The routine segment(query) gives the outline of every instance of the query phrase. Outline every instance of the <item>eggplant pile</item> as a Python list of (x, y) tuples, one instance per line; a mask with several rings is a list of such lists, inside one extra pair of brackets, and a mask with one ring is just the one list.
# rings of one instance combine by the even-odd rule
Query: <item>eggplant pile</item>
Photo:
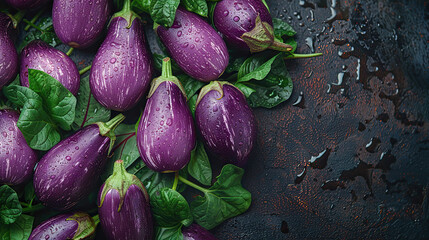
[[(251, 107), (273, 107), (287, 100), (292, 92), (292, 82), (283, 63), (285, 59), (317, 56), (321, 54), (297, 54), (293, 28), (280, 20), (272, 18), (266, 5), (260, 0), (224, 0), (202, 4), (199, 8), (189, 2), (165, 4), (162, 0), (154, 0), (149, 7), (145, 1), (75, 0), (5, 0), (9, 12), (0, 14), (0, 202), (1, 209), (0, 226), (5, 225), (10, 236), (20, 236), (24, 239), (161, 239), (212, 240), (217, 239), (209, 230), (229, 219), (246, 212), (251, 204), (251, 193), (241, 185), (244, 169), (251, 161), (251, 155), (257, 141), (257, 122)], [(189, 202), (182, 194), (186, 186), (199, 190)], [(146, 35), (152, 34), (157, 41), (148, 42)], [(221, 172), (216, 178), (212, 177), (213, 172)], [(17, 38), (17, 28), (23, 37)], [(153, 24), (153, 29), (145, 28), (149, 24)], [(80, 60), (78, 53), (86, 55)], [(20, 23), (28, 26), (19, 28)]]

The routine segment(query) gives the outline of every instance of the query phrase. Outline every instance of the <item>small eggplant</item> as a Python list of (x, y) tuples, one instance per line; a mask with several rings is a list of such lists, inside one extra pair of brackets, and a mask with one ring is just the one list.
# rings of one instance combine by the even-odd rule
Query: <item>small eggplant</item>
[(75, 205), (81, 200), (88, 195), (91, 190), (95, 187), (96, 180), (103, 170), (106, 161), (110, 142), (110, 150), (115, 138), (113, 133), (115, 128), (124, 118), (123, 114), (119, 114), (107, 123), (98, 123), (87, 126), (69, 137), (61, 141), (45, 154), (38, 164), (35, 171), (34, 178), (34, 186), (36, 195), (41, 202), (46, 206), (60, 210), (64, 210), (69, 209)]
[(182, 232), (184, 240), (219, 240), (214, 236), (209, 232), (209, 231), (197, 224), (193, 224), (188, 227), (184, 227), (182, 230)]
[(22, 51), (20, 57), (20, 77), (21, 85), (27, 87), (29, 86), (28, 73), (28, 69), (34, 69), (42, 71), (48, 74), (57, 80), (74, 95), (77, 94), (80, 84), (80, 77), (79, 72), (75, 64), (71, 59), (71, 58), (64, 53), (50, 46), (46, 43), (40, 40), (34, 40), (27, 45)]
[(190, 161), (191, 153), (195, 146), (196, 142), (196, 137), (193, 120), (192, 116), (187, 104), (184, 90), (178, 79), (172, 75), (171, 62), (169, 58), (164, 58), (162, 68), (162, 75), (152, 81), (151, 87), (145, 109), (137, 131), (137, 144), (139, 151), (144, 163), (150, 168), (155, 171), (162, 172), (171, 172), (180, 170)]
[(107, 239), (148, 240), (153, 238), (153, 225), (152, 216), (149, 204), (150, 200), (145, 188), (140, 180), (135, 176), (126, 172), (123, 161), (118, 159), (114, 164), (113, 173), (101, 187), (98, 195), (99, 217), (103, 230)]
[(53, 4), (52, 13), (53, 26), (56, 34), (62, 42), (74, 48), (86, 48), (90, 46), (98, 40), (109, 17), (111, 10), (111, 0), (88, 0), (84, 1), (80, 0), (54, 0)]
[(227, 43), (237, 49), (246, 51), (259, 52), (268, 48), (280, 51), (292, 51), (292, 46), (285, 44), (275, 39), (272, 19), (267, 8), (261, 0), (222, 0), (217, 3), (213, 15), (213, 21), (215, 26), (220, 33), (222, 33)]
[(59, 215), (51, 218), (43, 222), (34, 229), (31, 234), (28, 240), (40, 240), (45, 239), (54, 240), (77, 239), (91, 239), (95, 236), (96, 224), (94, 220), (88, 214), (81, 212), (74, 213), (68, 213)]
[(28, 146), (23, 135), (16, 125), (19, 117), (18, 113), (12, 110), (0, 110), (0, 163), (0, 184), (17, 185), (28, 181), (32, 175), (34, 167), (37, 161), (37, 155), (35, 151)]
[(124, 9), (114, 15), (110, 23), (107, 36), (96, 55), (92, 65), (90, 77), (90, 83), (91, 91), (97, 101), (107, 108), (117, 111), (125, 111), (134, 107), (147, 91), (149, 86), (152, 74), (151, 58), (146, 46), (142, 23), (135, 13), (130, 10), (130, 2), (127, 0), (124, 5)]
[(241, 91), (231, 84), (224, 82), (214, 81), (202, 88), (198, 97), (196, 104), (196, 109), (195, 116), (197, 125), (203, 138), (205, 144), (211, 152), (219, 156), (223, 160), (241, 167), (245, 165), (256, 139), (256, 125), (253, 113), (247, 103), (245, 97)]
[(27, 9), (31, 9), (38, 8), (48, 3), (51, 0), (5, 0), (6, 3), (11, 6), (17, 9), (21, 9), (22, 10)]
[(0, 24), (1, 28), (0, 29), (0, 56), (2, 56), (0, 62), (0, 90), (4, 86), (11, 82), (16, 76), (18, 72), (18, 55), (11, 36), (13, 27), (12, 19), (4, 13), (0, 13)]
[(196, 79), (204, 82), (208, 82), (219, 78), (223, 73), (228, 65), (229, 57), (228, 51), (225, 43), (218, 33), (205, 21), (197, 15), (184, 9), (180, 6), (176, 12), (175, 20), (172, 26), (168, 29), (162, 26), (155, 26), (155, 30), (161, 41), (170, 52), (171, 56), (185, 73)]

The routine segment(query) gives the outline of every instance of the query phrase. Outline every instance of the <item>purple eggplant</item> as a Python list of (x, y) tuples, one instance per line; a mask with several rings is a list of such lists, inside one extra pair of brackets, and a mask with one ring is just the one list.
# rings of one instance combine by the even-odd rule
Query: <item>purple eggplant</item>
[(34, 178), (34, 186), (36, 195), (41, 202), (46, 206), (56, 209), (61, 210), (69, 209), (75, 205), (81, 200), (88, 195), (95, 186), (97, 177), (101, 174), (105, 165), (110, 143), (110, 149), (114, 138), (114, 129), (125, 117), (121, 114), (106, 123), (98, 123), (87, 126), (69, 137), (61, 141), (45, 154), (38, 164), (35, 171)]
[(37, 161), (37, 155), (35, 151), (28, 146), (24, 137), (16, 125), (20, 114), (12, 110), (0, 110), (0, 180), (0, 184), (17, 185), (26, 182), (31, 178), (34, 167)]
[(30, 9), (38, 8), (44, 5), (50, 1), (51, 0), (5, 0), (6, 3), (13, 7), (17, 9)]
[(28, 240), (40, 240), (45, 239), (54, 240), (77, 239), (90, 239), (95, 236), (96, 224), (94, 220), (87, 214), (82, 212), (78, 212), (74, 213), (69, 213), (58, 215), (47, 220), (43, 222), (34, 229), (31, 234)]
[(0, 56), (2, 56), (0, 60), (0, 90), (4, 86), (11, 82), (16, 76), (18, 72), (18, 55), (12, 39), (12, 32), (13, 26), (12, 19), (4, 13), (0, 13), (0, 27), (1, 25), (0, 32)]
[(209, 232), (209, 231), (197, 224), (193, 224), (188, 227), (184, 227), (182, 230), (182, 232), (184, 240), (219, 240), (214, 236)]
[(228, 66), (229, 56), (225, 43), (217, 32), (205, 21), (197, 15), (179, 7), (176, 12), (175, 20), (171, 28), (166, 28), (162, 26), (156, 26), (156, 31), (161, 41), (170, 52), (171, 56), (185, 73), (194, 78), (201, 81), (206, 82), (214, 80), (220, 77)]
[(153, 238), (153, 222), (149, 204), (150, 200), (145, 188), (140, 180), (136, 176), (126, 172), (123, 161), (118, 159), (114, 164), (113, 173), (101, 187), (98, 195), (99, 217), (103, 230), (107, 239), (148, 240)]
[(149, 86), (152, 74), (152, 68), (150, 54), (146, 47), (146, 43), (141, 20), (130, 9), (130, 2), (127, 0), (122, 11), (115, 14), (111, 20), (107, 36), (96, 55), (92, 65), (90, 77), (90, 83), (91, 91), (97, 101), (107, 108), (118, 111), (125, 111), (134, 107), (147, 91)]
[(40, 40), (34, 40), (27, 45), (22, 51), (20, 57), (20, 77), (21, 85), (27, 87), (29, 86), (28, 73), (28, 69), (34, 69), (42, 71), (48, 74), (57, 80), (74, 95), (77, 94), (80, 84), (80, 77), (79, 72), (74, 62), (64, 53), (50, 46), (46, 43)]
[(54, 0), (52, 11), (53, 26), (56, 34), (62, 42), (74, 48), (86, 48), (90, 46), (98, 40), (109, 17), (111, 10), (111, 0), (88, 0), (84, 1), (80, 0)]
[(172, 75), (171, 62), (169, 58), (164, 58), (162, 68), (162, 75), (152, 81), (151, 87), (141, 121), (140, 121), (137, 132), (137, 144), (139, 151), (144, 163), (150, 168), (155, 171), (162, 172), (170, 172), (177, 171), (183, 168), (190, 160), (191, 152), (194, 148), (196, 143), (196, 137), (193, 120), (192, 116), (187, 104), (184, 90), (178, 79)]
[(272, 19), (267, 8), (261, 0), (222, 0), (217, 3), (213, 15), (213, 21), (216, 28), (224, 37), (228, 44), (237, 49), (246, 51), (257, 52), (262, 51), (268, 48), (281, 51), (292, 51), (292, 46), (285, 44), (275, 39)]
[(197, 125), (203, 138), (205, 144), (210, 151), (226, 161), (241, 167), (245, 165), (256, 139), (256, 125), (253, 113), (247, 103), (245, 97), (242, 92), (232, 85), (227, 82), (214, 81), (202, 88), (197, 100), (195, 116)]

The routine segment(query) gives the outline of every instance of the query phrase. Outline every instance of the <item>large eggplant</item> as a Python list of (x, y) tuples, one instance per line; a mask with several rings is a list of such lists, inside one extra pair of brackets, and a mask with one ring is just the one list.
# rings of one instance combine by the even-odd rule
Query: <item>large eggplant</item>
[(80, 0), (54, 0), (52, 11), (53, 26), (56, 34), (62, 42), (74, 48), (86, 48), (90, 46), (98, 40), (109, 17), (111, 10), (111, 0), (88, 0), (84, 1)]
[(171, 56), (185, 73), (198, 80), (205, 82), (211, 81), (220, 77), (227, 67), (229, 60), (229, 55), (225, 43), (218, 33), (205, 21), (195, 14), (188, 11), (181, 7), (176, 10), (176, 16), (173, 25), (168, 29), (162, 26), (156, 26), (156, 31), (161, 41), (170, 52)]
[(169, 58), (165, 58), (163, 61), (161, 76), (153, 80), (144, 112), (137, 131), (137, 145), (141, 156), (145, 164), (154, 171), (165, 172), (177, 171), (183, 168), (190, 160), (191, 152), (194, 148), (196, 143), (196, 138), (192, 116), (187, 104), (184, 90), (178, 79), (172, 75), (171, 62)]
[(98, 177), (102, 172), (105, 165), (109, 147), (112, 143), (110, 138), (114, 138), (113, 129), (125, 118), (121, 113), (108, 122), (93, 124), (86, 127), (60, 142), (45, 154), (38, 164), (34, 176), (34, 186), (36, 195), (41, 202), (46, 206), (60, 210), (64, 210), (69, 209), (75, 205), (82, 199), (88, 195), (90, 191), (94, 188)]
[(147, 92), (150, 82), (152, 74), (151, 58), (147, 49), (141, 20), (130, 9), (130, 1), (127, 0), (122, 11), (115, 14), (111, 20), (107, 36), (96, 55), (92, 65), (90, 77), (90, 83), (91, 91), (97, 101), (107, 108), (118, 111), (125, 111), (131, 109), (143, 96)]
[(241, 167), (245, 165), (256, 140), (256, 125), (253, 113), (247, 103), (244, 94), (233, 85), (226, 82), (213, 81), (208, 85), (202, 88), (197, 100), (195, 116), (197, 125), (205, 143), (209, 150), (217, 155), (222, 159), (226, 161)]
[(40, 70), (48, 74), (57, 80), (73, 94), (76, 95), (80, 85), (80, 75), (75, 63), (63, 52), (50, 46), (46, 43), (40, 40), (34, 40), (27, 45), (22, 51), (20, 57), (20, 77), (21, 85), (27, 87), (29, 86), (28, 73), (28, 69), (33, 69)]
[(146, 240), (153, 239), (153, 226), (152, 217), (149, 204), (150, 200), (145, 188), (140, 180), (135, 176), (126, 172), (123, 161), (118, 159), (114, 165), (113, 173), (105, 182), (100, 189), (98, 197), (99, 213), (99, 217), (105, 236), (109, 239)]
[(19, 115), (16, 111), (10, 110), (0, 110), (0, 180), (0, 184), (17, 185), (26, 182), (31, 178), (34, 167), (37, 161), (37, 155), (35, 151), (28, 146), (23, 135), (17, 126)]
[(69, 213), (58, 215), (47, 220), (42, 223), (35, 228), (32, 232), (28, 240), (54, 240), (77, 239), (91, 239), (95, 236), (96, 224), (94, 220), (87, 214), (82, 212), (78, 212), (74, 213)]
[(41, 7), (50, 1), (51, 0), (5, 0), (6, 3), (13, 7), (17, 9), (27, 9), (31, 10), (32, 9)]
[(209, 231), (197, 224), (193, 224), (188, 227), (184, 227), (182, 230), (183, 238), (185, 240), (219, 240), (214, 236), (209, 232)]
[(216, 4), (213, 15), (213, 22), (218, 31), (222, 34), (227, 42), (236, 49), (247, 51), (256, 52), (262, 51), (268, 48), (281, 51), (292, 51), (292, 46), (285, 44), (275, 39), (272, 19), (267, 8), (261, 0), (222, 0)]
[(0, 64), (0, 90), (4, 86), (9, 83), (15, 78), (18, 71), (18, 55), (11, 36), (13, 27), (12, 19), (4, 13), (0, 13), (0, 24), (1, 28), (0, 29), (0, 57), (1, 55)]

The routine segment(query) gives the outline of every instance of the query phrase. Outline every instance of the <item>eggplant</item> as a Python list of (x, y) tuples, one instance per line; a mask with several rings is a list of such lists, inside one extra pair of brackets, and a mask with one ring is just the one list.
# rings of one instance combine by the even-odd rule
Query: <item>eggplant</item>
[(22, 10), (27, 9), (31, 10), (32, 9), (41, 7), (49, 2), (51, 0), (5, 0), (6, 3), (11, 6), (17, 9), (21, 9)]
[(40, 40), (34, 40), (25, 47), (23, 49), (20, 56), (20, 79), (21, 85), (27, 87), (29, 86), (28, 73), (28, 69), (34, 69), (42, 71), (48, 74), (57, 80), (74, 95), (77, 94), (80, 84), (80, 75), (75, 63), (71, 59), (71, 58), (59, 50), (52, 47), (46, 43)]
[(254, 52), (259, 52), (268, 48), (280, 51), (292, 51), (293, 47), (287, 44), (285, 44), (275, 39), (272, 19), (267, 8), (261, 0), (221, 0), (216, 5), (213, 14), (213, 22), (217, 30), (223, 35), (226, 42), (234, 48), (238, 50)]
[(256, 140), (256, 124), (254, 116), (246, 101), (244, 94), (237, 88), (228, 82), (214, 81), (202, 88), (198, 97), (196, 104), (196, 111), (195, 113), (196, 123), (205, 144), (210, 151), (220, 157), (221, 159), (240, 167), (244, 166)]
[(78, 0), (54, 0), (53, 4), (52, 13), (53, 26), (56, 34), (63, 43), (75, 48), (87, 48), (96, 42), (99, 38), (107, 21), (109, 18), (111, 10), (111, 0), (88, 0), (84, 1)]
[(34, 183), (35, 193), (39, 200), (46, 206), (59, 210), (64, 210), (69, 209), (74, 206), (81, 200), (88, 195), (91, 190), (95, 187), (96, 180), (103, 170), (107, 158), (108, 152), (112, 145), (115, 137), (113, 132), (116, 127), (124, 118), (123, 114), (119, 114), (108, 122), (89, 125), (67, 138), (61, 141), (46, 153), (37, 165), (34, 176)]
[(191, 152), (194, 148), (196, 143), (196, 135), (192, 116), (187, 104), (185, 92), (181, 84), (177, 78), (172, 75), (171, 62), (170, 58), (164, 58), (162, 65), (162, 75), (152, 81), (148, 99), (140, 122), (137, 131), (137, 146), (144, 163), (152, 170), (160, 172), (170, 172), (177, 171), (183, 168), (190, 160)]
[(182, 230), (182, 232), (184, 240), (219, 240), (214, 236), (209, 232), (209, 231), (197, 224), (193, 224), (188, 227), (184, 227)]
[(160, 25), (155, 26), (156, 33), (169, 52), (171, 56), (185, 73), (196, 79), (204, 82), (208, 82), (219, 78), (225, 70), (229, 61), (229, 56), (225, 42), (215, 30), (205, 21), (197, 15), (191, 12), (187, 11), (183, 8), (179, 7), (176, 12), (175, 19), (172, 26), (168, 29)]
[(38, 240), (45, 239), (54, 240), (77, 239), (91, 239), (95, 236), (96, 224), (94, 220), (87, 214), (83, 212), (77, 212), (75, 213), (67, 213), (55, 216), (43, 222), (34, 229), (31, 234), (28, 240)]
[(152, 216), (149, 203), (150, 203), (149, 197), (145, 188), (140, 180), (133, 174), (127, 173), (122, 160), (117, 160), (114, 164), (113, 173), (101, 187), (98, 195), (99, 217), (101, 225), (107, 239), (148, 240), (153, 238), (153, 225)]
[(4, 86), (11, 82), (16, 76), (18, 72), (18, 54), (14, 45), (14, 41), (12, 39), (13, 23), (11, 18), (4, 13), (0, 13), (0, 26), (2, 26), (0, 29), (0, 56), (2, 56), (0, 62), (0, 90)]
[(142, 23), (135, 13), (130, 10), (130, 1), (126, 0), (124, 5), (124, 9), (114, 15), (110, 23), (107, 36), (96, 55), (92, 65), (90, 77), (90, 85), (92, 93), (98, 102), (107, 108), (117, 111), (125, 111), (130, 109), (135, 106), (147, 91), (149, 86), (152, 75), (152, 65), (150, 55), (147, 49)]
[(21, 184), (31, 179), (34, 167), (37, 161), (37, 155), (35, 151), (28, 146), (26, 140), (17, 126), (17, 122), (19, 117), (19, 113), (12, 110), (0, 110), (0, 177), (0, 184), (15, 185)]

